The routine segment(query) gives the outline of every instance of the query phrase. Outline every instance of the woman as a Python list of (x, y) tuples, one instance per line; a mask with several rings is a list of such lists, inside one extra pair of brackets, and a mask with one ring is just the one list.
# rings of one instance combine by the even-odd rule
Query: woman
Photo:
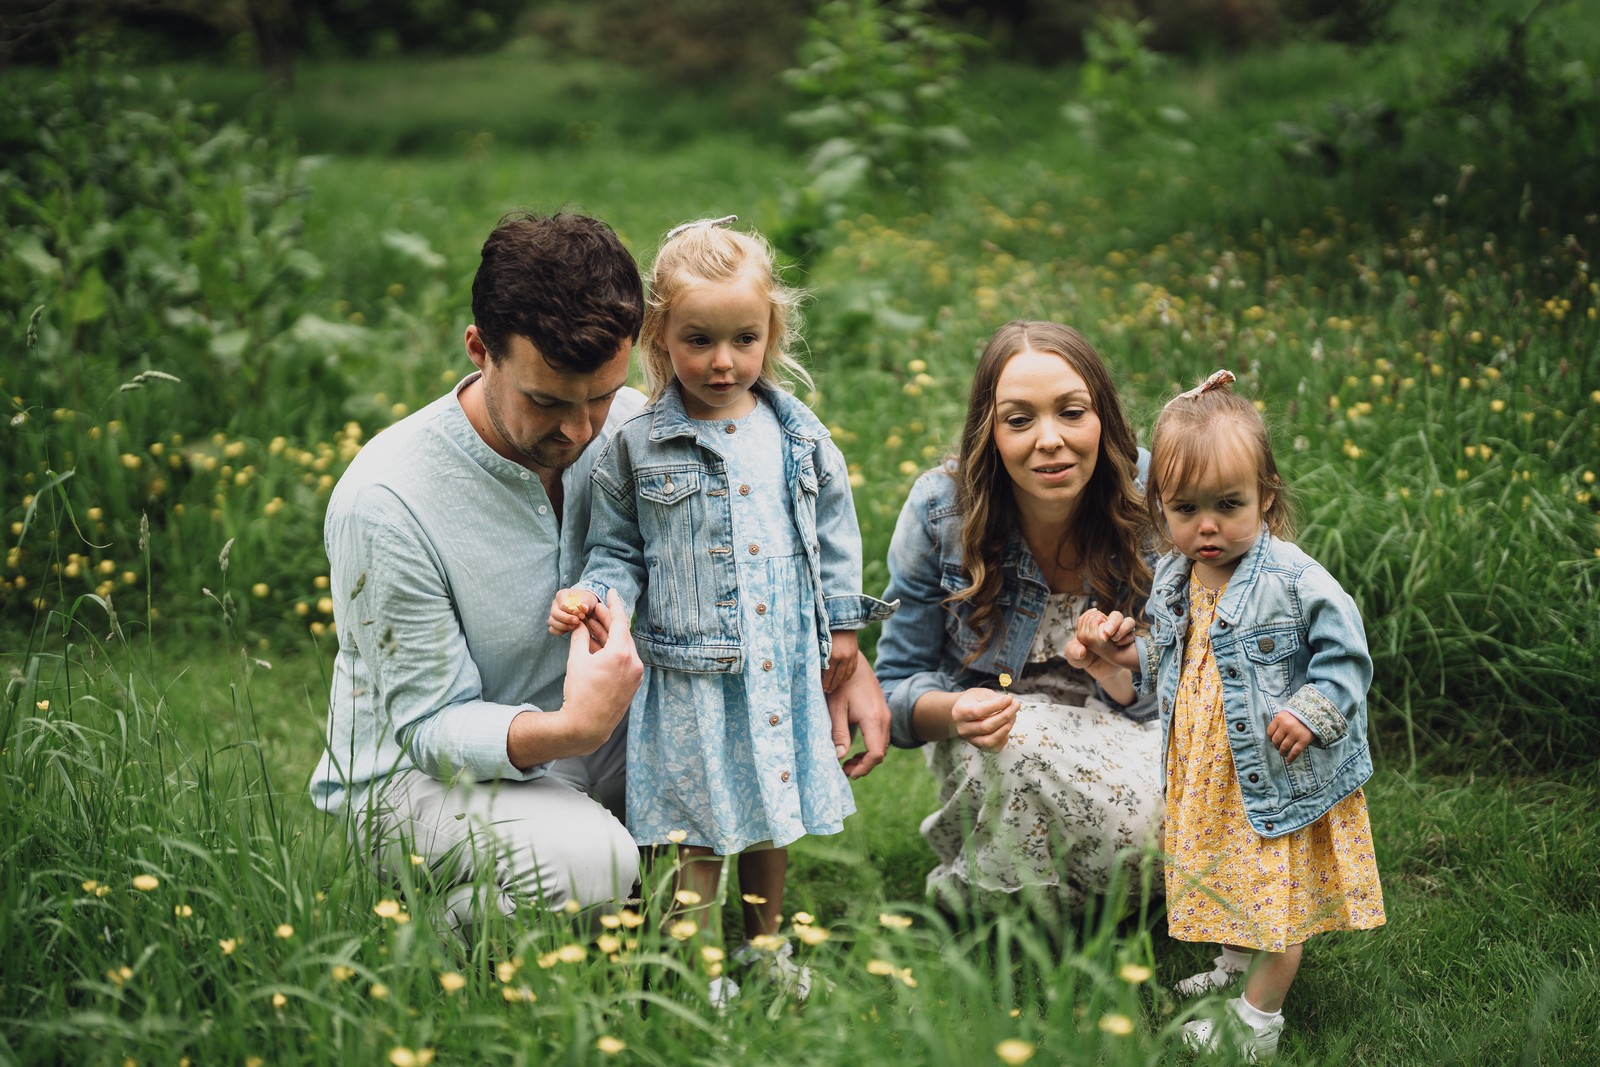
[(950, 908), (980, 906), (988, 893), (1022, 894), (1052, 911), (1079, 909), (1088, 895), (1105, 890), (1118, 866), (1138, 867), (1141, 849), (1157, 843), (1162, 812), (1160, 734), (1153, 700), (1138, 701), (1129, 671), (1086, 653), (1072, 638), (1078, 615), (1091, 606), (1138, 615), (1152, 574), (1137, 479), (1143, 462), (1102, 359), (1077, 331), (1057, 323), (1013, 321), (997, 331), (977, 363), (959, 456), (918, 479), (899, 517), (889, 553), (890, 582), (884, 599), (901, 601), (898, 613), (885, 622), (875, 668), (892, 708), (892, 742), (903, 748), (932, 743), (927, 759), (940, 784), (941, 806), (920, 827), (939, 861), (927, 880), (929, 894)]

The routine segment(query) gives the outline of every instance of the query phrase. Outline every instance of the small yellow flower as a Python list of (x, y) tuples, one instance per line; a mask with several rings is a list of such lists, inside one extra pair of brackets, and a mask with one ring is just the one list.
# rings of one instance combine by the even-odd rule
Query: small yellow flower
[(95, 893), (100, 886), (97, 880), (91, 879), (83, 882), (80, 886), (85, 893)]
[(389, 988), (384, 983), (374, 983), (369, 988), (369, 994), (373, 999), (382, 1000), (387, 998), (390, 992)]
[(1099, 1018), (1097, 1025), (1100, 1030), (1116, 1036), (1129, 1036), (1133, 1031), (1133, 1022), (1128, 1016), (1118, 1013), (1111, 1013)]
[(998, 677), (998, 682), (1002, 689), (1008, 688), (1012, 683), (1012, 676), (1008, 673), (1002, 672)]
[(700, 950), (700, 954), (703, 960), (709, 964), (721, 963), (726, 957), (725, 951), (719, 946), (703, 946)]
[(792, 917), (793, 923), (798, 926), (805, 926), (814, 923), (814, 918), (810, 913), (803, 911), (796, 911)]
[(508, 985), (502, 988), (502, 998), (509, 1003), (515, 1003), (519, 1002), (532, 1003), (538, 998), (529, 987), (525, 986), (512, 987)]
[(601, 1052), (608, 1055), (614, 1055), (624, 1051), (627, 1047), (626, 1043), (615, 1037), (607, 1035), (597, 1039), (596, 1048)]
[(383, 918), (393, 919), (400, 914), (401, 909), (399, 903), (392, 899), (385, 899), (376, 904), (373, 909), (374, 913)]
[(1139, 984), (1148, 980), (1153, 975), (1150, 967), (1134, 963), (1126, 963), (1118, 971), (1119, 977), (1131, 984)]
[(814, 946), (822, 943), (829, 939), (832, 934), (826, 929), (815, 926), (795, 926), (795, 934), (798, 939), (807, 945)]
[(599, 922), (602, 927), (609, 930), (613, 930), (619, 928), (621, 924), (621, 920), (619, 916), (615, 914), (604, 914), (599, 917)]
[(286, 940), (292, 938), (295, 931), (293, 926), (284, 922), (276, 927), (275, 934), (278, 938)]
[(426, 862), (426, 858), (423, 855), (411, 854), (409, 860), (412, 866), (421, 866)]
[(746, 893), (741, 896), (741, 900), (745, 903), (756, 906), (767, 904), (769, 899), (756, 893)]
[(686, 831), (679, 829), (673, 829), (666, 834), (667, 838), (671, 843), (680, 844), (688, 837)]
[(1028, 1061), (1035, 1054), (1035, 1047), (1032, 1043), (1015, 1038), (1009, 1038), (1000, 1042), (996, 1047), (995, 1052), (998, 1058), (1004, 1063), (1015, 1067)]
[(184, 904), (179, 904), (174, 907), (174, 913), (177, 918), (185, 918), (192, 917), (193, 913), (192, 905)]
[(496, 966), (496, 974), (497, 980), (504, 984), (509, 983), (514, 979), (520, 968), (520, 960), (507, 960), (499, 962)]
[(159, 887), (160, 881), (156, 876), (148, 874), (141, 874), (133, 878), (132, 883), (133, 888), (145, 892), (152, 891)]
[(50, 700), (46, 699), (44, 700), (36, 701), (36, 709), (41, 712), (48, 711), (50, 704)]
[(582, 907), (576, 899), (570, 898), (563, 905), (562, 910), (569, 915), (574, 915), (581, 911)]
[(1021, 1014), (1021, 1008), (1011, 1008), (1008, 1014), (1011, 1019), (1019, 1018)]
[(561, 962), (571, 964), (582, 962), (587, 956), (587, 950), (584, 946), (577, 944), (568, 944), (555, 951), (556, 958)]
[(869, 974), (880, 976), (888, 976), (895, 973), (895, 968), (893, 964), (880, 959), (870, 959), (866, 965), (866, 969)]
[(464, 976), (456, 972), (445, 972), (438, 976), (439, 983), (445, 992), (452, 994), (461, 990), (467, 984)]
[(603, 954), (609, 956), (616, 954), (621, 948), (621, 941), (616, 935), (604, 934), (597, 937), (595, 943), (597, 949)]
[(685, 941), (693, 937), (698, 933), (699, 927), (694, 921), (685, 919), (674, 922), (668, 928), (668, 935), (679, 941)]
[(344, 982), (355, 976), (355, 970), (345, 965), (340, 964), (332, 966), (331, 975), (334, 980), (338, 982)]
[(231, 955), (236, 949), (239, 943), (238, 939), (230, 938), (219, 940), (218, 945), (223, 955)]
[(693, 890), (687, 889), (679, 889), (674, 893), (674, 898), (680, 905), (687, 906), (693, 906), (701, 903), (702, 899), (701, 894)]
[(270, 1001), (275, 1009), (281, 1009), (287, 1005), (287, 998), (282, 992), (275, 992)]
[(643, 915), (630, 909), (625, 909), (619, 913), (617, 917), (622, 927), (629, 929), (633, 929), (642, 925), (645, 921)]
[(880, 913), (878, 920), (881, 926), (891, 929), (907, 929), (913, 924), (913, 919), (909, 916), (886, 913)]
[(428, 1048), (413, 1050), (404, 1046), (398, 1046), (390, 1050), (388, 1057), (389, 1063), (395, 1067), (425, 1067), (433, 1062), (435, 1055), (434, 1049)]
[(907, 365), (907, 369), (914, 373), (924, 373), (927, 369), (927, 363), (923, 360), (919, 358), (908, 361)]

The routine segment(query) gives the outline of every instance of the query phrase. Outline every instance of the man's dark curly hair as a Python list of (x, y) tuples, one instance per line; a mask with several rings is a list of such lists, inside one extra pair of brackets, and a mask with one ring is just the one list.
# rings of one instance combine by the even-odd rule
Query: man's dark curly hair
[(497, 364), (505, 357), (513, 335), (525, 336), (551, 366), (576, 373), (591, 373), (615, 356), (622, 342), (638, 340), (644, 307), (641, 276), (635, 260), (606, 223), (580, 214), (558, 213), (547, 217), (520, 212), (505, 216), (483, 245), (481, 262), (472, 285), (472, 315), (491, 358)]

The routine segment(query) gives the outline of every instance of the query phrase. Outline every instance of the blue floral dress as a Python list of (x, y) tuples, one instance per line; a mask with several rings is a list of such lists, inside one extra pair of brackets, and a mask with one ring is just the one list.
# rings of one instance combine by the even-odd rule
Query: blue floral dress
[(802, 836), (837, 833), (855, 808), (850, 787), (835, 754), (821, 680), (822, 664), (814, 615), (821, 611), (796, 532), (783, 473), (784, 442), (775, 414), (763, 399), (728, 432), (728, 420), (696, 422), (698, 441), (725, 458), (738, 566), (740, 629), (746, 640), (743, 674), (696, 674), (649, 667), (629, 720), (627, 815), (629, 830), (641, 845), (677, 840), (729, 855), (764, 842), (780, 847)]

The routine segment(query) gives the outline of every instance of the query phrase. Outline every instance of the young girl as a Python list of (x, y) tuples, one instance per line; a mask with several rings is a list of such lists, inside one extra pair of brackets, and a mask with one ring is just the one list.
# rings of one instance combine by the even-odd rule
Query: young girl
[[(587, 569), (576, 588), (558, 592), (549, 617), (552, 633), (570, 632), (614, 588), (634, 614), (634, 639), (647, 671), (628, 723), (626, 818), (639, 844), (680, 843), (680, 885), (711, 906), (725, 855), (737, 854), (747, 940), (731, 957), (735, 966), (759, 964), (803, 984), (786, 943), (777, 943), (788, 843), (806, 834), (836, 834), (855, 803), (836, 754), (823, 694), (850, 677), (858, 657), (855, 630), (892, 612), (893, 607), (861, 593), (860, 539), (844, 459), (813, 412), (783, 388), (787, 380), (812, 384), (792, 355), (800, 293), (780, 283), (771, 248), (762, 237), (729, 229), (730, 217), (682, 225), (668, 234), (654, 261), (640, 346), (652, 402), (619, 429), (596, 460)], [(719, 982), (714, 997), (737, 990)]]
[(1187, 1024), (1185, 1042), (1206, 1051), (1228, 1043), (1253, 1060), (1274, 1055), (1284, 1023), (1281, 1010), (1309, 936), (1331, 930), (1375, 928), (1386, 921), (1362, 785), (1372, 771), (1365, 721), (1371, 663), (1357, 607), (1328, 572), (1293, 544), (1289, 504), (1272, 455), (1265, 422), (1251, 403), (1228, 389), (1235, 376), (1224, 370), (1166, 404), (1154, 429), (1147, 498), (1153, 521), (1175, 549), (1159, 562), (1146, 610), (1150, 631), (1131, 642), (1132, 620), (1093, 613), (1080, 618), (1074, 652), (1132, 666), (1143, 688), (1159, 693), (1166, 757), (1165, 851), (1169, 930), (1174, 939), (1221, 943), (1215, 969), (1177, 983), (1180, 994), (1198, 995), (1245, 982), (1220, 1022), (1205, 1020)]

